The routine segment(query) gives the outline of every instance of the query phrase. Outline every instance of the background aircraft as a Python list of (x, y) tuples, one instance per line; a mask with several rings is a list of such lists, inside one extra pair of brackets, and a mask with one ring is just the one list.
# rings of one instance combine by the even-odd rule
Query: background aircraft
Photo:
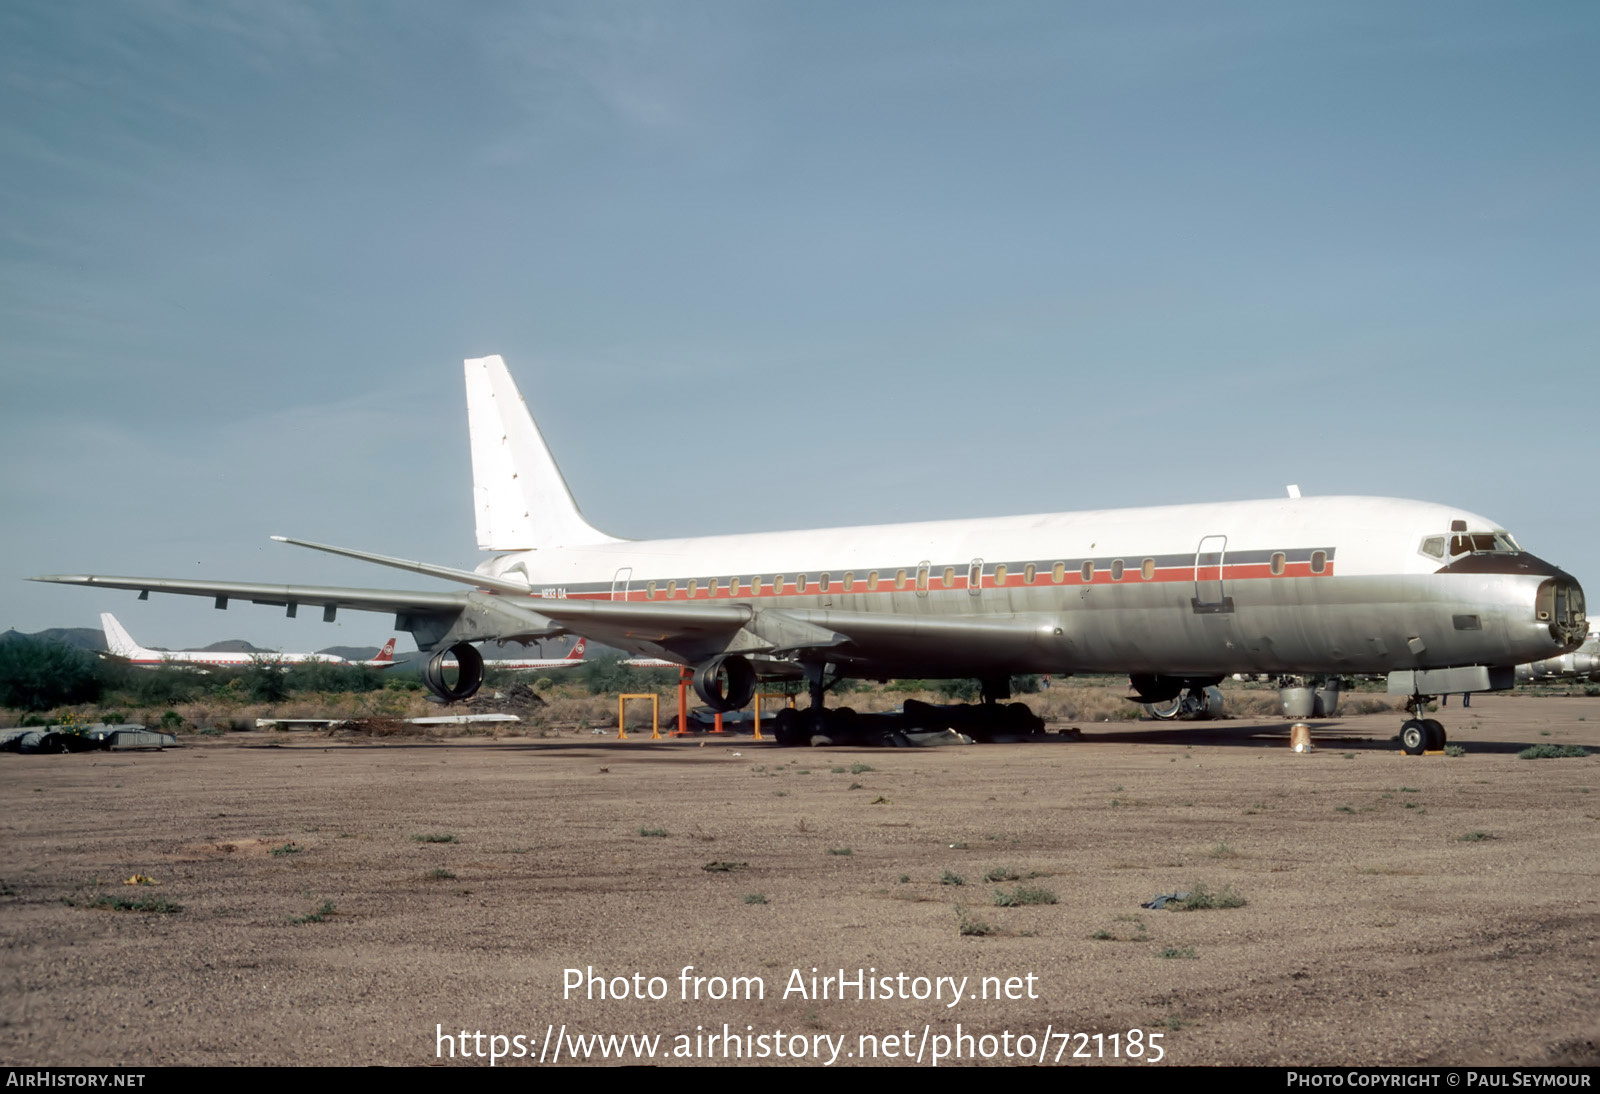
[(1516, 666), (1516, 678), (1519, 683), (1565, 679), (1600, 678), (1600, 618), (1590, 618), (1587, 638), (1578, 649), (1558, 656)]
[[(1392, 692), (1416, 696), (1511, 687), (1514, 665), (1576, 649), (1586, 629), (1583, 592), (1574, 578), (1529, 553), (1489, 518), (1439, 504), (1370, 497), (1301, 498), (649, 541), (620, 541), (585, 521), (500, 357), (465, 362), (478, 546), (500, 553), (472, 571), (280, 537), (274, 539), (468, 585), (456, 593), (60, 574), (37, 580), (209, 596), (223, 609), (233, 597), (287, 608), (314, 603), (331, 622), (339, 608), (392, 612), (425, 653), (424, 683), (444, 700), (470, 697), (482, 682), (483, 660), (472, 642), (539, 639), (574, 632), (634, 654), (693, 666), (698, 695), (715, 710), (737, 709), (749, 702), (761, 674), (803, 672), (812, 706), (776, 726), (780, 742), (797, 743), (826, 728), (825, 690), (842, 678), (979, 677), (987, 700), (1005, 699), (1013, 673), (1125, 672), (1142, 701), (1156, 703), (1212, 686), (1230, 672), (1279, 676), (1288, 695), (1306, 690), (1302, 674), (1388, 673)], [(1440, 745), (1440, 723), (1413, 718), (1401, 730), (1409, 750)]]
[[(335, 655), (314, 653), (250, 652), (228, 651), (160, 651), (141, 647), (111, 613), (102, 613), (100, 617), (109, 652), (135, 665), (154, 668), (170, 665), (191, 666), (223, 666), (246, 667), (263, 661), (275, 664), (295, 664), (309, 662), (350, 663)], [(393, 639), (386, 651), (392, 652)]]

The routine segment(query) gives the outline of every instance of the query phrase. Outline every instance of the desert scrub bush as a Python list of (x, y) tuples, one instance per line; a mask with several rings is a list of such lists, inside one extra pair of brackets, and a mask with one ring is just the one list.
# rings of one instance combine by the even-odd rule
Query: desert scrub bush
[(98, 701), (104, 689), (111, 668), (102, 671), (100, 660), (89, 653), (60, 643), (22, 637), (13, 637), (0, 643), (0, 706), (30, 711), (44, 711), (58, 706)]
[(982, 937), (998, 933), (998, 928), (980, 919), (967, 915), (966, 910), (958, 905), (956, 909), (958, 916), (958, 934), (962, 936), (969, 936)]
[(641, 837), (667, 837), (668, 833), (665, 828), (657, 827), (638, 827), (637, 834)]
[(304, 916), (288, 918), (291, 925), (300, 925), (308, 923), (320, 923), (336, 913), (336, 905), (330, 900), (324, 900), (317, 910)]
[(767, 897), (762, 893), (750, 893), (744, 895), (743, 902), (747, 905), (764, 905), (768, 903)]
[(82, 905), (89, 908), (152, 914), (174, 914), (182, 911), (182, 905), (160, 897), (129, 898), (106, 894), (100, 894)]
[(411, 837), (414, 842), (434, 844), (441, 844), (458, 843), (456, 835), (445, 833), (435, 834), (416, 834)]
[(950, 870), (946, 870), (942, 872), (940, 879), (940, 884), (945, 885), (949, 885), (960, 886), (965, 884), (964, 877)]
[(1059, 900), (1053, 891), (1041, 887), (1019, 886), (1012, 891), (996, 890), (993, 897), (995, 905), (1001, 907), (1013, 907), (1029, 905), (1056, 904)]
[(1167, 907), (1173, 910), (1182, 911), (1238, 908), (1246, 905), (1247, 901), (1233, 890), (1231, 885), (1224, 886), (1220, 891), (1214, 892), (1205, 883), (1195, 883), (1183, 901), (1169, 903)]
[(1568, 746), (1549, 744), (1538, 744), (1518, 752), (1519, 758), (1527, 759), (1550, 758), (1576, 758), (1589, 756), (1589, 752), (1581, 746)]

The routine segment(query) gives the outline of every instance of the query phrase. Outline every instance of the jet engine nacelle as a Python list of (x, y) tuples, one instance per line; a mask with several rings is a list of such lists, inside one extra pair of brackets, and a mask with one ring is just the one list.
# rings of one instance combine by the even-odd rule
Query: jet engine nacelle
[(749, 704), (754, 695), (757, 683), (756, 672), (745, 657), (737, 655), (719, 655), (704, 663), (694, 675), (694, 688), (701, 700), (715, 711), (725, 712), (741, 709)]
[[(421, 673), (422, 683), (437, 697), (447, 702), (467, 699), (476, 694), (482, 684), (484, 673), (484, 661), (476, 647), (464, 642), (432, 654), (424, 664)], [(456, 663), (454, 684), (447, 676), (447, 669), (444, 663), (447, 658), (453, 658)]]

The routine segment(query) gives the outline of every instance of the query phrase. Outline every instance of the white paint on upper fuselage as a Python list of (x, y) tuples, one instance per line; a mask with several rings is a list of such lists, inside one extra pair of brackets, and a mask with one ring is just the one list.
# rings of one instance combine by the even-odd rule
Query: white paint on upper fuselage
[(476, 569), (490, 576), (526, 578), (535, 594), (544, 586), (610, 582), (619, 569), (631, 568), (630, 583), (700, 576), (743, 577), (761, 575), (853, 571), (915, 569), (919, 562), (960, 566), (979, 557), (987, 563), (1064, 560), (1074, 567), (1083, 559), (1121, 559), (1134, 570), (1145, 557), (1194, 555), (1203, 536), (1227, 536), (1226, 552), (1335, 549), (1338, 573), (1347, 577), (1435, 573), (1444, 562), (1420, 552), (1425, 537), (1451, 535), (1452, 521), (1465, 521), (1467, 532), (1504, 532), (1482, 515), (1439, 504), (1381, 497), (1340, 496), (1246, 501), (674, 539), (632, 541), (508, 553), (486, 561)]

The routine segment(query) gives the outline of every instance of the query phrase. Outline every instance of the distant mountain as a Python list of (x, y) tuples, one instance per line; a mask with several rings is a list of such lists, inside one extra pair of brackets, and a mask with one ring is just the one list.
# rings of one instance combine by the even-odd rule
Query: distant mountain
[(104, 651), (107, 647), (102, 630), (95, 628), (52, 628), (31, 634), (24, 634), (13, 629), (8, 630), (0, 635), (0, 642), (21, 638), (26, 638), (55, 642), (69, 646), (94, 652)]
[(358, 661), (371, 660), (381, 651), (381, 647), (362, 647), (334, 646), (316, 652), (337, 656), (350, 661)]

